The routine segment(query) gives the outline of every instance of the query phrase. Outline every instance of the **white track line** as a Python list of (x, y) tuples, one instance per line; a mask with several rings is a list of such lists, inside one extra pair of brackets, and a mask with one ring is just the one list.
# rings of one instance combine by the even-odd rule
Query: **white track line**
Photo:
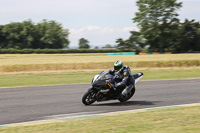
[[(191, 106), (200, 105), (200, 103), (192, 103), (190, 104), (184, 104), (176, 105), (164, 106), (149, 108), (137, 109), (133, 110), (119, 111), (105, 113), (89, 112), (84, 112), (68, 114), (59, 115), (47, 116), (46, 117), (46, 118), (50, 117), (48, 118), (55, 118), (53, 119), (43, 120), (31, 121), (27, 122), (15, 123), (0, 125), (0, 128), (3, 127), (1, 128), (5, 127), (5, 128), (9, 127), (18, 126), (33, 125), (47, 123), (55, 122), (59, 120), (65, 120), (70, 119), (68, 120), (75, 118), (73, 119), (78, 118), (76, 119), (81, 118), (79, 119), (86, 117), (95, 116), (95, 115), (100, 117), (112, 115), (117, 115), (118, 113), (122, 113), (135, 112), (146, 111), (160, 109), (169, 108), (178, 107)], [(72, 115), (76, 114), (78, 115), (74, 116)], [(70, 116), (71, 114), (72, 116)], [(65, 117), (62, 117), (63, 116)]]

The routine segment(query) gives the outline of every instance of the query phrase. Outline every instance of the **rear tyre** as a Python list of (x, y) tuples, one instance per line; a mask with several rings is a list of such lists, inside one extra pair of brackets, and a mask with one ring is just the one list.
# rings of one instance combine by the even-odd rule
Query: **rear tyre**
[(86, 105), (90, 105), (96, 101), (96, 97), (95, 99), (96, 95), (96, 94), (94, 90), (91, 90), (87, 92), (83, 95), (82, 99), (82, 103)]
[(125, 102), (129, 100), (135, 93), (135, 87), (133, 87), (129, 93), (128, 92), (127, 97), (123, 96), (122, 96), (119, 98), (117, 99), (121, 102)]

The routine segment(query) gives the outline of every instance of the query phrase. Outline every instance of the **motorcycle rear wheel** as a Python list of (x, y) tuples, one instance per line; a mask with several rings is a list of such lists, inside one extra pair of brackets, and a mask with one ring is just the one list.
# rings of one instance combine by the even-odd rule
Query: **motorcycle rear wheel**
[(127, 94), (129, 96), (125, 97), (121, 97), (117, 99), (121, 102), (126, 102), (127, 101), (134, 95), (135, 91), (135, 87), (133, 88), (132, 88), (130, 92)]
[(86, 105), (90, 105), (96, 101), (96, 97), (95, 99), (96, 95), (96, 92), (93, 90), (91, 90), (87, 92), (83, 95), (82, 99), (82, 103)]

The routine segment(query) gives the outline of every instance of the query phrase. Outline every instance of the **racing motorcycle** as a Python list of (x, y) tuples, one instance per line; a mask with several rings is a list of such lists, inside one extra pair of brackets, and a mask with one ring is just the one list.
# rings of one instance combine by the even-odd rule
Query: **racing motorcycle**
[[(96, 75), (94, 77), (91, 83), (92, 87), (88, 89), (88, 91), (83, 95), (82, 99), (82, 103), (86, 105), (90, 105), (96, 101), (98, 102), (112, 100), (119, 100), (120, 102), (124, 102), (128, 100), (134, 95), (135, 91), (135, 87), (133, 87), (129, 93), (128, 93), (126, 97), (121, 96), (121, 94), (124, 89), (125, 88), (117, 89), (116, 89), (113, 87), (115, 83), (117, 83), (116, 75), (110, 74), (109, 71), (103, 71)], [(137, 72), (139, 73), (135, 73), (131, 75), (134, 76), (135, 80), (135, 84), (143, 77), (143, 73), (141, 72)]]

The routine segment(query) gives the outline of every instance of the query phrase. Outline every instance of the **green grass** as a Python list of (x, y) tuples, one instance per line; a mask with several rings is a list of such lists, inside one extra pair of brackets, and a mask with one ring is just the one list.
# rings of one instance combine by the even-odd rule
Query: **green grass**
[(66, 84), (85, 83), (89, 83), (90, 80), (91, 82), (93, 75), (94, 77), (95, 72), (65, 72), (63, 73), (38, 73), (20, 74), (4, 74), (0, 75), (0, 87), (5, 87), (24, 86), (30, 86), (47, 85), (53, 85)]
[[(86, 83), (90, 83), (93, 77), (101, 71), (80, 71), (78, 72), (67, 72), (47, 73), (31, 73), (11, 74), (0, 74), (0, 87), (5, 87), (24, 86), (32, 86), (49, 85), (68, 84)], [(174, 79), (193, 78), (200, 78), (200, 68), (191, 68), (189, 69), (163, 69), (139, 70), (131, 71), (134, 72), (140, 72), (140, 71), (144, 73), (144, 78), (143, 76), (142, 80), (153, 80), (170, 79)]]
[(114, 115), (109, 116), (92, 118), (86, 119), (73, 120), (61, 121), (45, 124), (34, 125), (30, 126), (19, 126), (2, 129), (0, 129), (0, 133), (199, 133), (200, 131), (200, 105), (195, 105), (197, 106), (181, 107), (171, 108), (151, 111), (122, 113)]

